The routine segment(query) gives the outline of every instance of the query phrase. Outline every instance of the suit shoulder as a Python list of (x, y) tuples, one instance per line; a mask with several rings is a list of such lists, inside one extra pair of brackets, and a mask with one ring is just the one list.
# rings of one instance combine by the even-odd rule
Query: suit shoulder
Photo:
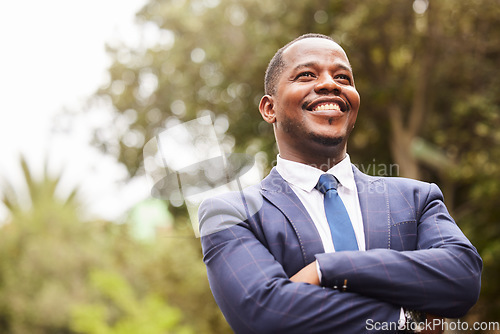
[(375, 184), (380, 182), (385, 184), (386, 186), (391, 187), (411, 189), (429, 189), (433, 184), (426, 182), (408, 178), (403, 177), (385, 176), (375, 176), (369, 175), (361, 171), (354, 165), (353, 166), (354, 177), (363, 180), (367, 183), (375, 183)]
[(397, 187), (416, 188), (429, 188), (431, 184), (431, 183), (426, 182), (418, 180), (402, 177), (383, 177), (383, 178), (388, 185), (397, 186)]
[(402, 177), (384, 177), (384, 180), (390, 185), (400, 188), (417, 189), (423, 191), (440, 191), (438, 186), (436, 184), (418, 180)]
[(201, 235), (207, 235), (246, 221), (252, 216), (259, 211), (262, 206), (263, 198), (260, 192), (261, 188), (259, 184), (245, 188), (240, 191), (226, 192), (206, 199), (201, 203), (198, 211), (198, 215), (200, 226), (200, 231)]
[(243, 206), (249, 202), (255, 201), (262, 197), (260, 193), (261, 188), (259, 184), (257, 184), (245, 188), (239, 191), (233, 191), (221, 193), (204, 199), (200, 205), (200, 209), (209, 206), (217, 205), (234, 207), (237, 208)]
[(381, 191), (387, 192), (389, 195), (394, 194), (392, 195), (400, 194), (407, 198), (414, 196), (418, 196), (419, 198), (442, 199), (443, 196), (441, 191), (436, 184), (413, 179), (402, 177), (371, 176), (363, 173), (354, 167), (355, 178), (356, 177), (363, 179), (369, 184), (374, 184), (378, 190), (382, 187)]
[(442, 201), (444, 200), (442, 192), (436, 184), (413, 179), (401, 177), (385, 177), (381, 179), (383, 179), (386, 185), (389, 195), (402, 195), (408, 199), (413, 197), (421, 203), (421, 204), (431, 202), (435, 200)]

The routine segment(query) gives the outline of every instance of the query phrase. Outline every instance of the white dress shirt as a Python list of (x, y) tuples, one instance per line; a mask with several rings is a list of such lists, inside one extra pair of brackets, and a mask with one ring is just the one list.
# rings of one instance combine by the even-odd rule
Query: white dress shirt
[[(278, 155), (276, 168), (278, 172), (289, 184), (304, 206), (311, 217), (320, 235), (325, 252), (335, 252), (335, 247), (333, 243), (329, 225), (326, 217), (324, 205), (324, 196), (320, 191), (315, 188), (320, 176), (325, 173), (320, 169), (300, 163), (284, 159)], [(352, 224), (356, 237), (359, 250), (365, 251), (365, 239), (361, 212), (357, 189), (355, 182), (349, 155), (346, 155), (344, 159), (326, 172), (335, 176), (339, 180), (339, 185), (337, 191), (345, 206)]]

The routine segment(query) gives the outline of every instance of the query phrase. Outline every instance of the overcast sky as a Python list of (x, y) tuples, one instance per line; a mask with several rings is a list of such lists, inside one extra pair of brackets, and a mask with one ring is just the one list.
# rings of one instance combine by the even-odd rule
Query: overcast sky
[(68, 189), (76, 185), (83, 187), (90, 211), (111, 219), (117, 217), (129, 205), (145, 194), (146, 184), (136, 185), (134, 192), (119, 188), (114, 182), (124, 177), (124, 170), (117, 167), (112, 159), (105, 159), (87, 145), (90, 134), (82, 117), (80, 126), (64, 138), (49, 139), (50, 130), (55, 117), (64, 109), (80, 110), (83, 103), (104, 81), (106, 69), (110, 62), (105, 52), (105, 43), (115, 41), (136, 42), (138, 35), (134, 22), (135, 13), (145, 4), (146, 0), (45, 0), (2, 1), (0, 4), (0, 139), (0, 176), (19, 182), (20, 174), (17, 163), (19, 154), (24, 153), (35, 172), (40, 173), (43, 157), (49, 153), (52, 171), (65, 169), (65, 185)]

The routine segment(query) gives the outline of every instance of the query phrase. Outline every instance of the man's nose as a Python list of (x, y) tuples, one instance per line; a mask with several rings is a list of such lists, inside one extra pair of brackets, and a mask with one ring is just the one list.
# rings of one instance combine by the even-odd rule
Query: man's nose
[(316, 85), (315, 88), (316, 93), (328, 93), (333, 92), (337, 94), (339, 94), (341, 90), (341, 86), (337, 83), (331, 75), (327, 74), (326, 74), (319, 77)]

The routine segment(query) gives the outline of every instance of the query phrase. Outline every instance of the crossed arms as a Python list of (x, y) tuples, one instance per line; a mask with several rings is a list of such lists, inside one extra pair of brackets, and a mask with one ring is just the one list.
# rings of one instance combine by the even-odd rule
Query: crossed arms
[[(315, 255), (321, 269), (322, 277), (321, 286), (299, 282), (288, 270), (290, 264), (278, 261), (283, 255), (270, 253), (270, 244), (281, 243), (284, 252), (298, 242), (291, 229), (281, 233), (279, 238), (264, 232), (265, 220), (270, 217), (277, 226), (281, 226), (276, 220), (278, 209), (264, 199), (261, 211), (251, 215), (230, 196), (214, 198), (203, 203), (200, 209), (203, 251), (211, 289), (220, 308), (235, 332), (244, 333), (365, 333), (367, 321), (397, 323), (401, 307), (423, 311), (440, 316), (455, 318), (464, 315), (477, 299), (480, 286), (481, 259), (474, 248), (455, 224), (444, 206), (441, 193), (437, 187), (430, 186), (424, 191), (425, 199), (421, 207), (415, 209), (418, 214), (416, 244), (415, 250), (401, 251), (386, 249), (373, 249), (363, 252), (319, 253)], [(202, 233), (205, 226), (225, 226), (219, 229), (212, 229), (213, 233)], [(348, 288), (345, 292), (333, 289), (334, 286), (342, 286), (346, 279)]]

